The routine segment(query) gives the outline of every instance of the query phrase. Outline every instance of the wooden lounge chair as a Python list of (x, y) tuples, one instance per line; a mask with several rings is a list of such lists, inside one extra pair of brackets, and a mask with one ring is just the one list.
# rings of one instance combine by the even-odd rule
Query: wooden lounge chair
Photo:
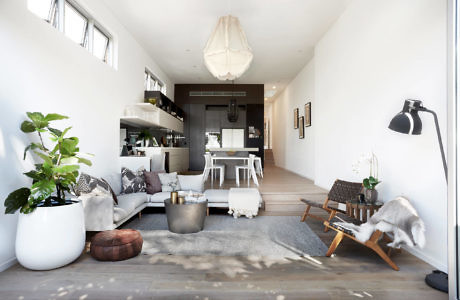
[[(318, 203), (318, 202), (306, 199), (301, 199), (299, 200), (307, 205), (307, 206), (303, 215), (300, 222), (304, 222), (308, 215), (309, 216), (315, 218), (322, 221), (330, 221), (339, 212), (344, 214), (347, 212), (338, 208), (338, 203), (346, 204), (347, 200), (355, 199), (360, 192), (362, 188), (362, 183), (350, 182), (337, 179), (334, 183), (326, 198), (324, 203)], [(330, 213), (327, 219), (321, 217), (310, 213), (311, 207), (315, 207), (320, 208)], [(327, 232), (328, 231), (328, 227), (326, 226), (324, 231)]]
[(379, 240), (382, 239), (387, 242), (392, 242), (391, 238), (385, 233), (384, 233), (376, 229), (366, 242), (362, 242), (356, 239), (352, 231), (335, 224), (335, 222), (346, 222), (353, 223), (359, 226), (362, 222), (356, 219), (347, 216), (339, 217), (341, 218), (336, 217), (329, 221), (324, 221), (324, 225), (329, 228), (337, 232), (337, 233), (328, 250), (326, 254), (327, 257), (330, 257), (334, 252), (344, 237), (347, 237), (371, 249), (377, 253), (390, 267), (399, 272), (398, 266), (390, 259), (390, 255), (392, 248), (388, 248), (387, 253), (382, 249), (378, 243)]

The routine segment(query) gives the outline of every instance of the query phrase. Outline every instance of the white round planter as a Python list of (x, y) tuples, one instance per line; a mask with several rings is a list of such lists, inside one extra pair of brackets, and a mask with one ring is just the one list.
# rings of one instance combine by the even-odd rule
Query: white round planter
[(33, 212), (29, 214), (20, 214), (18, 222), (16, 238), (16, 256), (20, 264), (26, 268), (34, 270), (47, 270), (61, 267), (72, 262), (80, 256), (85, 245), (85, 228), (83, 207), (81, 201), (74, 203), (74, 204), (50, 207), (39, 207)]

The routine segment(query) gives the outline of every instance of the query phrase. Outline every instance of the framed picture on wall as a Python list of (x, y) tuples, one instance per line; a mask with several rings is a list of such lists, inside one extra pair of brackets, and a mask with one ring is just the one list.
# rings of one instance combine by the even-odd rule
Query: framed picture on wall
[(305, 110), (304, 114), (305, 118), (305, 127), (310, 127), (311, 125), (311, 102), (309, 102), (305, 104)]
[(302, 139), (304, 138), (304, 116), (303, 116), (299, 118), (299, 138)]
[(299, 110), (300, 109), (296, 108), (294, 110), (294, 129), (298, 129), (299, 127)]

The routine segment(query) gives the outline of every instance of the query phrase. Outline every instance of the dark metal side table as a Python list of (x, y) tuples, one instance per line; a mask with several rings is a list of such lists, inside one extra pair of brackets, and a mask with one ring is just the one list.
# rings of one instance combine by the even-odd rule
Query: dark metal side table
[(346, 209), (347, 215), (358, 220), (365, 222), (367, 222), (368, 214), (369, 212), (369, 218), (379, 209), (383, 206), (383, 202), (376, 201), (375, 203), (371, 203), (361, 202), (357, 200), (349, 200), (346, 204)]

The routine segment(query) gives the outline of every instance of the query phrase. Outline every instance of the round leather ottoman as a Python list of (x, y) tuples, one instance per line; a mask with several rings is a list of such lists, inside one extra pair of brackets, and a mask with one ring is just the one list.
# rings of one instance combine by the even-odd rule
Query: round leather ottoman
[(141, 251), (143, 243), (142, 237), (138, 231), (130, 229), (124, 229), (120, 230), (110, 230), (97, 233), (91, 240), (90, 253), (93, 258), (103, 261), (121, 261), (138, 255)]

